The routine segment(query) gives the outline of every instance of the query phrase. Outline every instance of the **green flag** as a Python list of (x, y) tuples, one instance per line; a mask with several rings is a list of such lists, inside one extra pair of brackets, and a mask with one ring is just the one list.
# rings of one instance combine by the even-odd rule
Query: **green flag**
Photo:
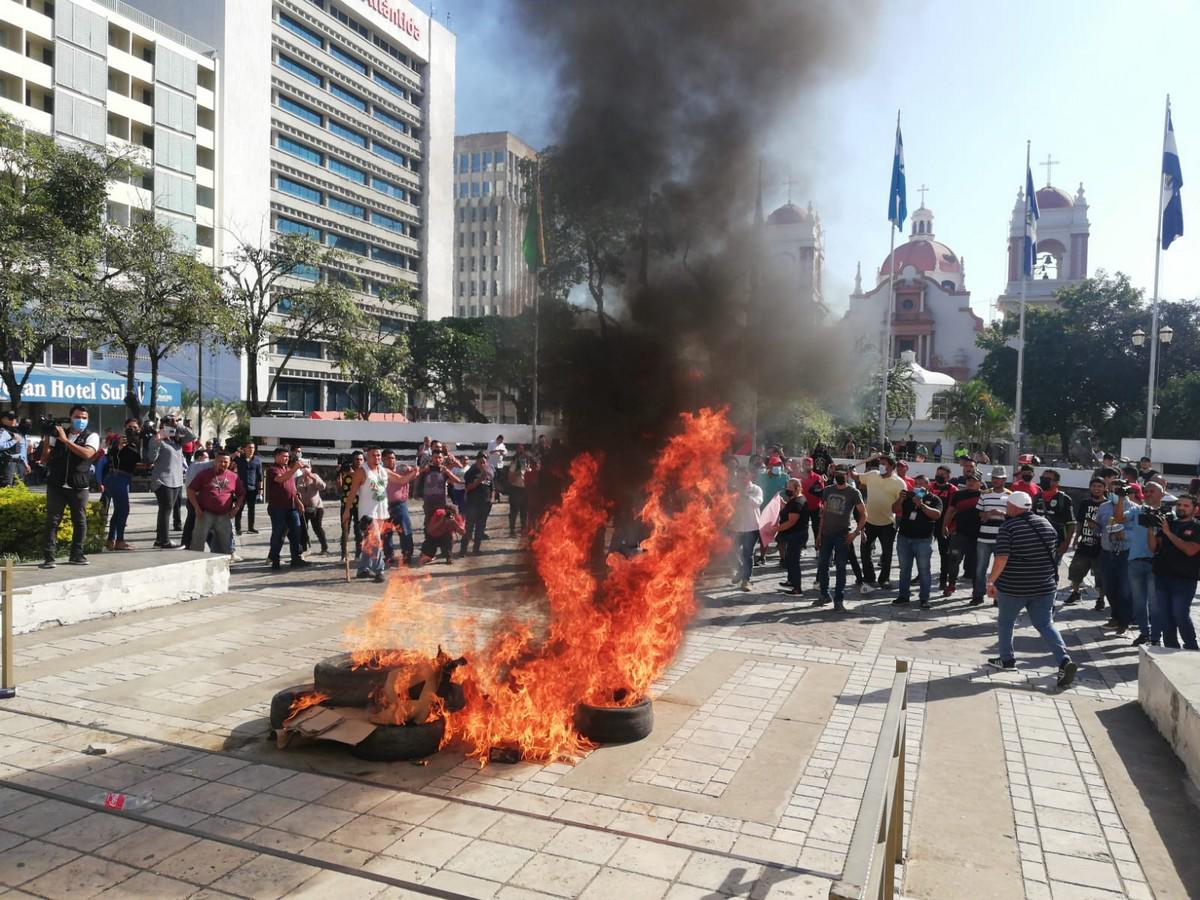
[(523, 241), (523, 254), (529, 270), (535, 274), (543, 268), (546, 260), (544, 238), (541, 220), (541, 206), (540, 175), (535, 178), (534, 198), (529, 210)]

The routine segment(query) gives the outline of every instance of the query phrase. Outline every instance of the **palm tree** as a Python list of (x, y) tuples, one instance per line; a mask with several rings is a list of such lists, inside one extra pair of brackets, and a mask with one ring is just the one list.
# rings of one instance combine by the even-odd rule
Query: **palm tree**
[(934, 399), (934, 405), (945, 422), (947, 433), (969, 443), (988, 446), (996, 435), (1004, 433), (1011, 425), (1012, 410), (991, 392), (989, 388), (979, 379), (973, 379), (937, 394)]

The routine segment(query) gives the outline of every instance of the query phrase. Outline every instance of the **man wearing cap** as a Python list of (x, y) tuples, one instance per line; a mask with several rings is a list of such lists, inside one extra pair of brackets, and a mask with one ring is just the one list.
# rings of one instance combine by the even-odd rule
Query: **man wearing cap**
[(896, 462), (896, 475), (904, 481), (906, 490), (912, 492), (914, 485), (914, 479), (909, 476), (909, 465), (907, 461), (901, 459)]
[(1116, 480), (1110, 486), (1109, 498), (1099, 506), (1096, 515), (1097, 528), (1101, 544), (1100, 565), (1107, 595), (1112, 611), (1112, 618), (1101, 627), (1114, 628), (1116, 634), (1121, 635), (1125, 633), (1132, 621), (1132, 601), (1130, 589), (1128, 564), (1130, 546), (1126, 523), (1134, 514), (1137, 507), (1127, 498), (1127, 485), (1122, 481)]
[(13, 486), (19, 478), (23, 455), (24, 439), (17, 429), (17, 416), (14, 410), (8, 409), (0, 413), (0, 488)]
[(489, 463), (487, 451), (478, 451), (474, 464), (467, 469), (464, 479), (466, 493), (465, 505), (466, 509), (465, 518), (466, 526), (460, 544), (459, 557), (466, 556), (469, 543), (473, 543), (473, 550), (477, 555), (480, 551), (486, 522), (491, 506), (491, 496), (493, 472)]
[[(979, 534), (976, 549), (976, 568), (970, 605), (979, 605), (983, 603), (988, 571), (999, 530), (1005, 519), (1008, 502), (1011, 492), (1006, 488), (1007, 472), (1004, 466), (994, 466), (990, 472), (990, 488), (982, 493), (977, 504), (980, 522)], [(993, 605), (997, 605), (994, 599)]]
[(1053, 605), (1057, 590), (1057, 569), (1054, 559), (1057, 536), (1052, 525), (1044, 518), (1032, 514), (1032, 497), (1026, 492), (1014, 492), (1006, 496), (1006, 519), (997, 531), (991, 570), (987, 577), (987, 592), (998, 605), (999, 656), (988, 660), (988, 665), (1000, 669), (1013, 669), (1016, 665), (1012, 643), (1015, 621), (1023, 610), (1029, 612), (1030, 620), (1054, 655), (1058, 668), (1057, 684), (1060, 689), (1068, 687), (1075, 677), (1077, 666), (1070, 658), (1061, 635), (1053, 623)]

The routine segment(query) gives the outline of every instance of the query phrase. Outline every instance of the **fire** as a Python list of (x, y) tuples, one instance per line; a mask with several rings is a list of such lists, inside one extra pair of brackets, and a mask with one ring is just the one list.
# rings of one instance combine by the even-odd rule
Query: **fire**
[(328, 699), (328, 695), (318, 692), (311, 692), (297, 697), (292, 703), (289, 709), (288, 721), (304, 710), (310, 707), (321, 703)]
[[(483, 763), (492, 747), (516, 748), (527, 760), (576, 756), (590, 747), (573, 726), (575, 709), (581, 701), (600, 706), (631, 705), (643, 699), (678, 651), (687, 624), (695, 612), (695, 582), (707, 566), (733, 508), (723, 459), (734, 433), (722, 410), (681, 415), (682, 429), (657, 456), (640, 517), (651, 533), (633, 558), (610, 554), (602, 580), (588, 569), (593, 546), (609, 517), (611, 505), (601, 494), (599, 476), (602, 460), (584, 452), (570, 464), (570, 483), (559, 504), (543, 518), (532, 544), (535, 565), (545, 587), (549, 617), (547, 633), (536, 633), (529, 622), (504, 622), (483, 646), (467, 653), (469, 664), (451, 676), (464, 689), (466, 707), (447, 716), (446, 742), (459, 739)], [(435, 606), (421, 600), (423, 577), (405, 574), (391, 578), (386, 596), (347, 635), (355, 665), (381, 666), (380, 648), (401, 645), (409, 649), (389, 653), (386, 664), (439, 665), (433, 650), (445, 625)], [(461, 622), (456, 627), (463, 647), (473, 646)], [(444, 707), (435, 701), (429, 715), (443, 714)]]

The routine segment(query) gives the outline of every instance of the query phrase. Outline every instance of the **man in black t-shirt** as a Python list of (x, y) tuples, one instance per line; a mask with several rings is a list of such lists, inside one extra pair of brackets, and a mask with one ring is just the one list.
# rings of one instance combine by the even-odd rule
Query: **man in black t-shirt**
[(1099, 507), (1108, 500), (1104, 479), (1096, 475), (1090, 482), (1090, 495), (1079, 502), (1075, 514), (1077, 529), (1073, 539), (1074, 554), (1068, 570), (1071, 593), (1064, 601), (1064, 605), (1071, 605), (1079, 602), (1082, 583), (1089, 571), (1093, 574), (1097, 592), (1096, 611), (1103, 610), (1105, 605), (1105, 593), (1099, 565), (1101, 550), (1100, 536), (1096, 520)]
[(900, 572), (898, 597), (893, 601), (893, 605), (904, 605), (910, 602), (909, 592), (914, 560), (918, 571), (920, 609), (930, 609), (932, 541), (943, 510), (941, 500), (930, 490), (926, 476), (918, 474), (914, 479), (912, 491), (902, 491), (893, 508), (898, 525), (897, 547)]
[(943, 524), (943, 532), (950, 540), (950, 578), (947, 586), (951, 595), (956, 588), (957, 574), (960, 560), (965, 578), (973, 580), (976, 567), (976, 551), (981, 522), (977, 505), (981, 495), (981, 481), (978, 473), (973, 471), (964, 477), (962, 486), (951, 496)]
[(1181, 638), (1183, 649), (1199, 650), (1196, 632), (1190, 616), (1190, 608), (1200, 577), (1200, 524), (1195, 520), (1196, 500), (1192, 495), (1184, 494), (1179, 497), (1173, 514), (1165, 517), (1161, 526), (1150, 529), (1148, 536), (1149, 547), (1155, 554), (1153, 568), (1155, 583), (1155, 614), (1162, 624), (1162, 640), (1165, 647), (1179, 648)]
[(783, 547), (783, 561), (788, 574), (787, 581), (781, 583), (781, 587), (788, 589), (787, 593), (797, 595), (802, 592), (801, 583), (800, 556), (805, 543), (807, 525), (806, 510), (806, 499), (802, 491), (800, 479), (789, 478), (785, 486), (784, 502), (779, 515), (777, 536)]
[(1055, 469), (1045, 469), (1040, 476), (1041, 493), (1033, 499), (1033, 512), (1047, 519), (1054, 528), (1057, 538), (1055, 553), (1055, 562), (1057, 567), (1069, 547), (1075, 526), (1074, 510), (1070, 497), (1059, 489), (1060, 475)]

